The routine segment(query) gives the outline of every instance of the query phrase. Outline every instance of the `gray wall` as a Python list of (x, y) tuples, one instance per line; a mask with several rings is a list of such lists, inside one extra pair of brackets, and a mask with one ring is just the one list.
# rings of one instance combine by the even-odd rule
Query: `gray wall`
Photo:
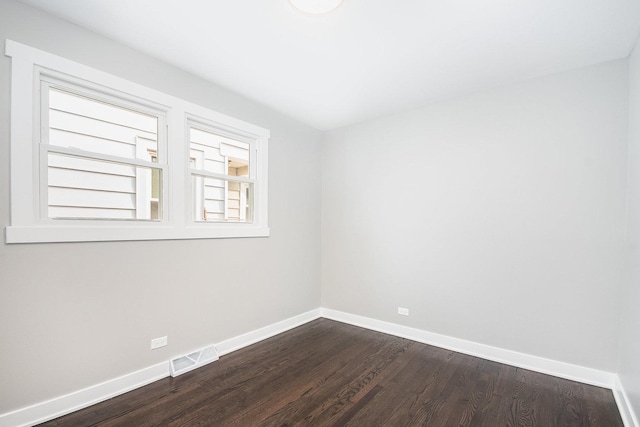
[[(271, 130), (269, 161), (271, 237), (262, 239), (9, 245), (0, 243), (0, 414), (58, 396), (164, 361), (176, 355), (256, 329), (320, 306), (320, 191), (319, 132), (228, 91), (68, 23), (9, 0), (0, 0), (0, 37), (3, 53), (6, 38), (39, 48), (165, 92)], [(10, 58), (0, 55), (0, 228), (9, 224), (9, 108)], [(149, 351), (150, 338), (169, 335), (167, 348)]]
[[(628, 62), (618, 61), (504, 87), (330, 132), (320, 145), (320, 133), (238, 95), (75, 26), (10, 0), (0, 0), (0, 40), (8, 38), (63, 56), (270, 129), (270, 238), (258, 239), (12, 245), (0, 244), (0, 414), (46, 400), (164, 361), (171, 357), (322, 306), (495, 346), (618, 373), (636, 411), (640, 412), (639, 330), (640, 268), (640, 123), (631, 119), (629, 213), (631, 281), (625, 290), (625, 209), (628, 118), (640, 115), (640, 53), (631, 58), (631, 109), (628, 105)], [(0, 57), (0, 227), (9, 224), (9, 58)], [(168, 334), (170, 346), (150, 352), (149, 339)], [(624, 299), (625, 312), (618, 355), (619, 321)], [(410, 317), (397, 316), (397, 306), (410, 307)]]
[(628, 227), (629, 255), (629, 278), (628, 287), (624, 296), (624, 308), (622, 320), (620, 347), (620, 364), (618, 370), (620, 380), (627, 394), (636, 416), (640, 416), (640, 351), (640, 43), (630, 58), (629, 65), (630, 86), (629, 155)]
[[(467, 340), (611, 372), (616, 372), (620, 301), (624, 274), (628, 75), (626, 61), (618, 61), (512, 85), (330, 132), (322, 146), (323, 175), (322, 230), (322, 306)], [(410, 317), (398, 316), (397, 306), (410, 308)]]

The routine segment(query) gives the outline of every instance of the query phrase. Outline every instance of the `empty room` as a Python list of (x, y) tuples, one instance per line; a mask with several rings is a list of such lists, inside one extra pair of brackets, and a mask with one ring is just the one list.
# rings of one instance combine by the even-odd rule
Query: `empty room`
[(0, 427), (61, 426), (601, 426), (640, 427), (640, 0), (407, 1), (359, 0), (0, 0), (0, 311)]

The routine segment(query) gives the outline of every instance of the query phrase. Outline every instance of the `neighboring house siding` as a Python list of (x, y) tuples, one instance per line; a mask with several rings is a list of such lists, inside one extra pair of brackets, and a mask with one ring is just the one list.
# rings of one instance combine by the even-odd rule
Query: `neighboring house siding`
[[(49, 153), (47, 161), (48, 185), (48, 217), (55, 218), (141, 219), (156, 219), (160, 217), (158, 206), (161, 182), (157, 170), (143, 166), (88, 158), (82, 155), (102, 155), (156, 162), (158, 153), (158, 118), (153, 116), (82, 96), (52, 87), (48, 87), (47, 133), (43, 136), (48, 144), (83, 151), (77, 155)], [(190, 132), (190, 168), (217, 174), (221, 177), (193, 176), (193, 207), (196, 221), (251, 221), (248, 210), (250, 184), (228, 180), (234, 177), (249, 177), (249, 144), (210, 132), (191, 127)]]
[[(220, 152), (219, 141), (214, 134), (191, 128), (190, 133), (190, 153), (193, 168), (222, 174), (226, 174), (226, 161), (224, 156)], [(223, 220), (225, 211), (224, 201), (225, 199), (225, 182), (222, 180), (207, 178), (196, 177), (194, 185), (196, 209), (196, 220)]]
[[(153, 202), (158, 203), (152, 196), (152, 169), (79, 157), (50, 153), (48, 157), (48, 216), (54, 218), (77, 218), (152, 219)], [(157, 151), (157, 118), (108, 104), (85, 98), (51, 88), (49, 92), (48, 132), (45, 136), (52, 145), (132, 159), (151, 160)]]
[[(213, 133), (191, 128), (190, 133), (190, 152), (192, 168), (221, 174), (229, 176), (248, 176), (249, 144), (233, 140)], [(242, 183), (211, 178), (195, 177), (194, 181), (196, 221), (247, 221), (246, 208), (246, 197), (242, 192), (246, 192), (246, 185)]]

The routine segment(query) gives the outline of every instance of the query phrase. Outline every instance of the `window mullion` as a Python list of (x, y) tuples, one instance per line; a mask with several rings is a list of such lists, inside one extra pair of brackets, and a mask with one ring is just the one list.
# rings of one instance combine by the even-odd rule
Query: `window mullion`
[(190, 195), (186, 190), (189, 186), (186, 173), (185, 157), (188, 162), (188, 146), (185, 135), (185, 127), (184, 110), (178, 105), (169, 111), (166, 117), (160, 133), (165, 136), (159, 138), (166, 154), (166, 161), (170, 166), (165, 175), (167, 182), (163, 187), (163, 191), (167, 213), (166, 218), (177, 227), (184, 227), (188, 215), (186, 201)]

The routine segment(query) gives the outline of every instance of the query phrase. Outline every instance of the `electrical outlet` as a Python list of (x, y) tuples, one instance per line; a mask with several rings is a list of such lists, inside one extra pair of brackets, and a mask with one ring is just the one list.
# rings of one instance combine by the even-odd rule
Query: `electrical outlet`
[(398, 314), (406, 316), (409, 316), (409, 310), (408, 308), (398, 307)]
[(151, 350), (166, 346), (168, 341), (168, 336), (163, 336), (165, 337), (161, 337), (154, 339), (151, 340)]

